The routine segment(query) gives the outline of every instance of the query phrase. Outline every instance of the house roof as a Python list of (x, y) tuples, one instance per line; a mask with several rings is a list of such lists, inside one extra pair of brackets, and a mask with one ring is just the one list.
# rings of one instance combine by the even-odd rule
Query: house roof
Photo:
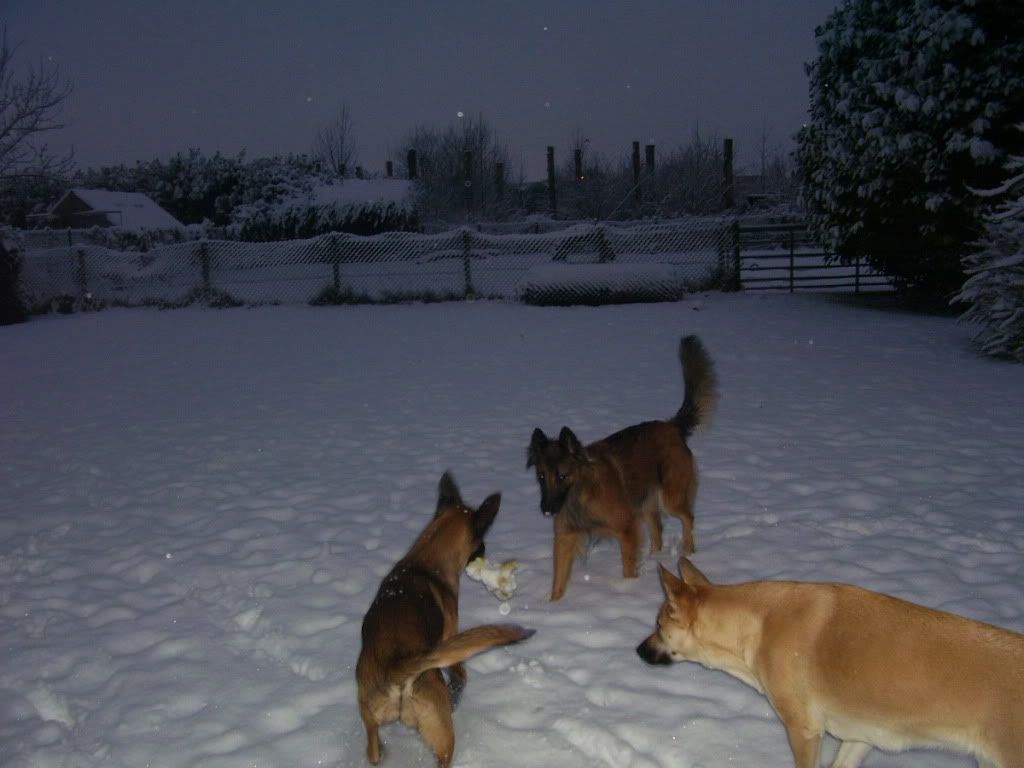
[(172, 229), (184, 228), (181, 223), (144, 194), (140, 193), (78, 188), (73, 188), (64, 193), (51, 209), (51, 213), (55, 212), (64, 200), (70, 195), (76, 196), (93, 211), (104, 214), (112, 226), (122, 227), (128, 229)]

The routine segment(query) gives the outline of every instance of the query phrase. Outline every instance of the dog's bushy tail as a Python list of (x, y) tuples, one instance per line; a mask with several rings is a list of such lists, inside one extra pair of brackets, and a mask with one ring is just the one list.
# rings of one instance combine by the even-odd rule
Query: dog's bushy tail
[(426, 654), (409, 658), (394, 666), (389, 673), (390, 683), (401, 684), (430, 669), (450, 667), (477, 654), (495, 647), (523, 641), (535, 634), (535, 630), (527, 629), (515, 624), (491, 624), (478, 626), (456, 634), (444, 641), (432, 651)]
[(679, 356), (683, 371), (684, 383), (684, 398), (683, 403), (674, 419), (688, 438), (699, 426), (704, 427), (708, 426), (718, 398), (718, 381), (713, 364), (703, 344), (697, 336), (691, 335), (682, 338), (679, 347)]

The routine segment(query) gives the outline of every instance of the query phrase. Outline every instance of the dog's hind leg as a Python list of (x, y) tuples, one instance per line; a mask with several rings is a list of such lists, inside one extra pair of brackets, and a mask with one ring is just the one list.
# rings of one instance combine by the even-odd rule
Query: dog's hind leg
[(650, 546), (650, 553), (661, 552), (663, 545), (662, 535), (663, 531), (661, 516), (660, 491), (651, 491), (641, 503), (641, 514), (649, 532)]
[(440, 675), (427, 673), (418, 682), (414, 702), (416, 724), (421, 736), (436, 757), (438, 768), (448, 768), (454, 752), (455, 738), (448, 690)]
[(458, 705), (462, 693), (465, 687), (467, 679), (467, 675), (465, 665), (460, 662), (446, 669), (447, 677), (447, 684), (451, 700), (451, 709), (454, 710)]
[(380, 763), (382, 755), (379, 734), (379, 724), (375, 719), (365, 704), (360, 702), (360, 713), (366, 730), (367, 738), (367, 756), (368, 760), (371, 764), (376, 765)]
[(872, 745), (862, 742), (844, 741), (841, 744), (837, 754), (830, 768), (859, 768), (863, 760), (872, 749)]
[(691, 458), (686, 472), (678, 470), (663, 473), (661, 490), (659, 495), (662, 511), (680, 520), (683, 530), (681, 551), (685, 554), (691, 554), (695, 551), (694, 532), (694, 511), (698, 482), (695, 462)]

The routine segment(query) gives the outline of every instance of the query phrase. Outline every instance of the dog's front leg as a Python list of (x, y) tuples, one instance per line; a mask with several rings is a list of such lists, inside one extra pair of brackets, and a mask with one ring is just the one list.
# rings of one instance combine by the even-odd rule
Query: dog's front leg
[(873, 747), (870, 743), (845, 741), (841, 743), (837, 754), (832, 764), (831, 768), (859, 768), (863, 760)]
[(811, 724), (803, 714), (791, 710), (787, 711), (777, 707), (781, 719), (786, 730), (788, 739), (794, 756), (794, 763), (796, 768), (820, 768), (820, 759), (823, 733), (822, 729)]
[(554, 539), (554, 559), (553, 580), (550, 601), (557, 601), (564, 595), (570, 576), (574, 560), (577, 554), (581, 540), (582, 534), (560, 526), (556, 519)]

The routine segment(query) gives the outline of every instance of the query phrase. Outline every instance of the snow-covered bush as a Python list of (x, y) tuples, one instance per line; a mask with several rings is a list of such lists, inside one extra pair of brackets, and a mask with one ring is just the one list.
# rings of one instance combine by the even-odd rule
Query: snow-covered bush
[(977, 338), (984, 352), (994, 356), (1006, 357), (1024, 362), (1024, 156), (1013, 156), (1007, 164), (1007, 169), (1014, 175), (999, 188), (982, 193), (992, 197), (1008, 195), (1004, 203), (988, 216), (979, 249), (965, 258), (964, 264), (968, 279), (954, 301), (971, 304), (961, 319), (978, 323), (982, 328)]
[(1024, 16), (1018, 3), (983, 0), (845, 0), (817, 32), (818, 58), (809, 65), (811, 117), (798, 136), (797, 158), (813, 228), (841, 258), (866, 257), (875, 268), (901, 278), (909, 287), (948, 297), (963, 284), (961, 258), (968, 244), (978, 239), (988, 204), (970, 190), (997, 186), (1004, 178), (1002, 164), (1008, 153), (1024, 152), (1024, 139), (1013, 127), (1024, 119)]
[(301, 200), (275, 205), (257, 204), (240, 208), (236, 213), (230, 232), (241, 241), (273, 241), (311, 238), (332, 232), (341, 232), (365, 236), (394, 231), (410, 231), (416, 229), (416, 217), (411, 211), (393, 202), (377, 202), (319, 205)]
[(546, 264), (532, 267), (519, 286), (518, 297), (523, 303), (541, 306), (599, 305), (669, 301), (678, 301), (688, 293), (689, 285), (682, 270), (671, 264)]
[(206, 157), (198, 150), (194, 149), (185, 154), (178, 154), (166, 161), (158, 160), (132, 165), (109, 166), (78, 172), (73, 179), (75, 186), (144, 193), (185, 224), (199, 224), (205, 220), (220, 226), (229, 224), (236, 207), (258, 203), (271, 204), (308, 191), (321, 174), (316, 162), (303, 155), (278, 156), (248, 160), (244, 152), (232, 158), (217, 153)]
[(176, 243), (191, 239), (197, 239), (201, 233), (199, 225), (193, 225), (184, 231), (180, 229), (163, 229), (142, 227), (134, 228), (94, 226), (80, 234), (84, 242), (102, 246), (118, 251), (133, 251), (146, 252), (161, 244)]

